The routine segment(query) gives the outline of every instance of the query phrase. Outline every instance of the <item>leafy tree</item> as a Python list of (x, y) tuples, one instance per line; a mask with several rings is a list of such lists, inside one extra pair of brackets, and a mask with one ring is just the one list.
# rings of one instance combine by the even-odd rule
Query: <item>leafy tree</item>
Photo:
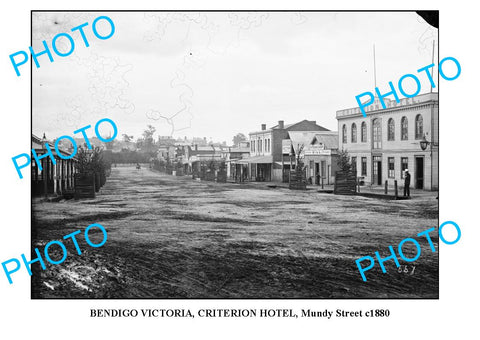
[(77, 167), (80, 173), (84, 173), (97, 172), (101, 173), (106, 171), (111, 168), (111, 164), (110, 160), (105, 160), (103, 156), (103, 150), (99, 147), (93, 147), (91, 151), (83, 147), (79, 147), (77, 155), (78, 162)]
[(151, 125), (147, 125), (147, 129), (142, 133), (143, 138), (137, 140), (137, 147), (141, 148), (143, 152), (152, 152), (154, 149), (154, 145), (155, 143), (153, 137), (154, 132), (155, 133), (156, 129), (155, 127)]
[(122, 137), (123, 137), (123, 141), (127, 143), (131, 142), (133, 140), (133, 136), (130, 136), (126, 134), (123, 134)]
[(339, 156), (337, 160), (337, 165), (339, 166), (340, 170), (344, 172), (348, 172), (352, 170), (352, 165), (350, 161), (350, 157), (347, 151), (343, 149), (339, 152)]
[(143, 137), (145, 142), (153, 144), (153, 134), (155, 133), (156, 129), (155, 127), (151, 125), (147, 125), (147, 128), (142, 134)]
[(233, 144), (235, 145), (239, 145), (240, 142), (247, 141), (247, 137), (242, 133), (237, 133), (233, 138)]

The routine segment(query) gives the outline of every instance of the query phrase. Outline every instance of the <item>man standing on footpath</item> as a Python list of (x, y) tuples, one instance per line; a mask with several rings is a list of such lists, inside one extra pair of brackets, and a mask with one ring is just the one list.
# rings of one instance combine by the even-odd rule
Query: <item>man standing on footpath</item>
[(410, 197), (410, 181), (411, 175), (409, 173), (408, 169), (405, 169), (405, 173), (404, 190), (404, 196)]

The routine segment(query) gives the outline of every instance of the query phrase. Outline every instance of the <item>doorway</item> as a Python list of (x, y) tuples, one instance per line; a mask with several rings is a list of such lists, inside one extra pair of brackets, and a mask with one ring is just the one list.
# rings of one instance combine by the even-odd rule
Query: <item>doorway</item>
[(382, 156), (373, 156), (373, 179), (372, 183), (378, 185), (382, 185)]
[(424, 189), (424, 157), (415, 157), (415, 188), (418, 189)]
[(326, 162), (325, 160), (321, 160), (320, 165), (320, 169), (321, 183), (325, 183), (325, 179), (327, 179), (326, 170)]

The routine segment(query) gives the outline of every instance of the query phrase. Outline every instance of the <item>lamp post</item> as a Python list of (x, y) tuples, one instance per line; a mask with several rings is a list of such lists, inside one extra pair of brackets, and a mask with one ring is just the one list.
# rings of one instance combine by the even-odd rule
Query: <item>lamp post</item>
[(431, 145), (431, 142), (427, 141), (424, 133), (423, 136), (423, 137), (421, 141), (420, 142), (420, 146), (423, 152), (424, 151), (427, 149), (427, 148), (430, 143)]

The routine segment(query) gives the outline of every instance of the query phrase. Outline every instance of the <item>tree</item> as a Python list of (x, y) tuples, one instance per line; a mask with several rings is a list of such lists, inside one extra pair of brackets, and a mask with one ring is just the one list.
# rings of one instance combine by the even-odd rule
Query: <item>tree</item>
[(154, 151), (154, 147), (155, 141), (154, 143), (153, 135), (156, 131), (155, 127), (151, 125), (147, 125), (147, 129), (142, 133), (143, 138), (139, 138), (136, 143), (138, 148), (139, 148), (144, 152), (151, 153)]
[(77, 155), (77, 170), (82, 174), (94, 172), (104, 172), (111, 168), (111, 161), (104, 159), (104, 153), (100, 147), (94, 147), (90, 150), (84, 147), (79, 147)]
[(350, 157), (347, 151), (343, 149), (339, 152), (339, 156), (337, 160), (337, 165), (339, 166), (340, 170), (344, 172), (348, 172), (352, 170), (352, 165), (350, 161)]
[(133, 136), (130, 136), (126, 134), (123, 134), (122, 137), (123, 137), (123, 141), (127, 143), (131, 142), (133, 140)]
[(304, 158), (302, 156), (303, 151), (305, 146), (303, 145), (305, 144), (297, 144), (297, 148), (295, 151), (295, 171), (298, 172), (304, 172), (306, 169), (304, 162)]
[(155, 127), (151, 125), (147, 125), (147, 129), (142, 133), (143, 136), (145, 141), (150, 140), (154, 141), (153, 140), (153, 134), (155, 133), (156, 129)]
[(233, 138), (233, 144), (235, 145), (239, 145), (239, 143), (247, 140), (246, 136), (242, 133), (237, 133)]

